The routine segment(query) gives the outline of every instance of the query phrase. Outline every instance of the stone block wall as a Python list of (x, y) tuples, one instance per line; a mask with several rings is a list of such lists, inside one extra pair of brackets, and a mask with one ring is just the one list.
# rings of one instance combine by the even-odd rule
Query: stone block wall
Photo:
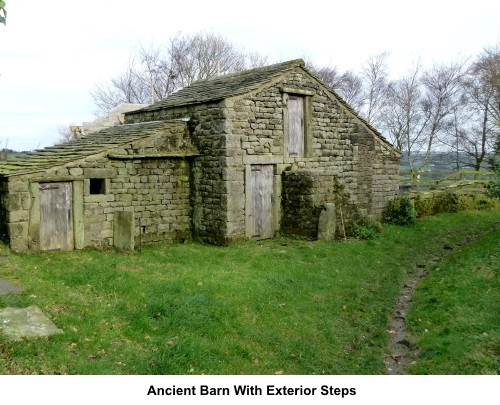
[[(90, 195), (87, 184), (89, 180), (85, 179), (84, 197), (83, 201), (85, 246), (108, 246), (113, 245), (113, 225), (114, 211), (133, 211), (135, 223), (135, 243), (190, 238), (191, 219), (190, 194), (190, 165), (185, 159), (134, 159), (132, 160), (103, 160), (92, 165), (90, 175), (99, 176), (99, 169), (110, 170), (115, 173), (107, 181), (105, 194)], [(83, 167), (84, 175), (87, 168)]]
[[(281, 213), (281, 230), (307, 236), (314, 236), (317, 231), (317, 220), (322, 202), (331, 202), (335, 197), (329, 193), (335, 183), (342, 188), (349, 197), (344, 207), (346, 219), (366, 216), (372, 219), (378, 219), (386, 203), (397, 194), (399, 179), (399, 154), (386, 142), (377, 136), (327, 89), (306, 73), (297, 72), (259, 92), (238, 97), (227, 103), (231, 137), (234, 145), (233, 159), (228, 162), (228, 172), (233, 172), (235, 177), (243, 178), (239, 173), (242, 164), (275, 164), (279, 175), (283, 174)], [(286, 97), (287, 93), (305, 96), (306, 144), (306, 152), (304, 158), (286, 157)], [(312, 191), (296, 194), (296, 185), (292, 185), (294, 181), (304, 182), (306, 178), (310, 178)], [(238, 203), (232, 207), (234, 218), (240, 214)], [(310, 209), (314, 211), (314, 218), (309, 218)], [(295, 177), (291, 173), (302, 171)]]
[[(300, 68), (255, 91), (216, 102), (144, 112), (135, 112), (125, 115), (128, 123), (188, 117), (192, 142), (201, 153), (194, 161), (192, 171), (193, 233), (195, 237), (210, 243), (223, 244), (247, 238), (245, 215), (247, 208), (245, 174), (252, 164), (275, 164), (276, 185), (275, 196), (281, 197), (281, 175), (284, 171), (317, 170), (336, 173), (337, 181), (349, 195), (349, 207), (348, 214), (377, 218), (386, 202), (397, 194), (399, 166), (399, 155), (391, 146), (376, 135), (323, 85)], [(285, 156), (287, 133), (287, 94), (299, 94), (305, 97), (306, 152), (303, 158)], [(280, 208), (278, 223), (283, 219), (283, 224), (290, 224), (291, 212), (285, 210), (286, 202), (276, 201)], [(308, 224), (301, 233), (313, 233), (314, 225)]]
[(0, 181), (0, 234), (3, 241), (10, 244), (11, 248), (15, 251), (22, 251), (27, 249), (28, 243), (27, 237), (28, 231), (29, 212), (31, 205), (31, 201), (29, 189), (29, 183), (24, 179), (17, 179), (17, 181), (11, 182), (6, 177)]
[[(191, 190), (191, 159), (182, 155), (187, 149), (178, 150), (169, 157), (147, 157), (141, 153), (158, 151), (166, 141), (165, 135), (141, 140), (59, 166), (43, 171), (11, 176), (0, 181), (0, 218), (4, 219), (2, 226), (12, 250), (18, 252), (26, 251), (30, 248), (36, 250), (40, 224), (39, 208), (37, 204), (37, 195), (40, 182), (71, 182), (73, 186), (73, 225), (76, 248), (113, 246), (114, 212), (119, 211), (133, 211), (135, 225), (134, 234), (136, 243), (190, 238), (192, 225)], [(91, 180), (102, 181), (102, 188), (96, 193), (91, 193)], [(179, 131), (179, 137), (172, 136), (173, 140), (182, 138), (184, 123), (179, 128), (173, 127), (174, 132)]]
[(344, 198), (344, 190), (340, 185), (338, 179), (338, 173), (314, 169), (311, 170), (284, 171), (282, 174), (282, 218), (281, 231), (285, 234), (291, 234), (315, 238), (318, 236), (318, 223), (320, 215), (327, 203), (334, 203), (337, 208), (335, 215), (338, 217), (337, 223), (341, 222), (340, 213), (341, 208), (344, 215), (352, 217), (356, 215), (356, 205), (349, 202), (349, 197)]
[(127, 123), (136, 123), (148, 121), (189, 118), (190, 139), (193, 145), (200, 153), (193, 162), (191, 175), (192, 181), (191, 197), (193, 213), (192, 211), (193, 238), (204, 242), (222, 245), (227, 244), (228, 202), (229, 198), (226, 156), (231, 153), (226, 142), (228, 133), (228, 125), (226, 117), (226, 110), (223, 103), (214, 102), (205, 104), (154, 111), (130, 113), (126, 115)]
[(9, 195), (8, 194), (8, 179), (1, 179), (0, 182), (0, 240), (5, 243), (9, 243), (8, 236), (9, 232), (8, 231), (8, 225), (7, 216), (8, 212), (6, 208), (7, 208)]

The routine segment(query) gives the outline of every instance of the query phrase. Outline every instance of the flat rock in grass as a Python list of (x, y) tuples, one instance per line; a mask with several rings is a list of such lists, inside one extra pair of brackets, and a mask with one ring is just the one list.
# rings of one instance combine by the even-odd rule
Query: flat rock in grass
[(17, 308), (9, 307), (0, 309), (0, 331), (9, 338), (15, 340), (24, 337), (28, 338), (33, 337), (45, 337), (50, 335), (63, 333), (62, 329), (58, 329), (54, 323), (44, 315), (42, 311), (36, 306), (31, 306), (26, 308)]
[(0, 279), (0, 295), (16, 294), (20, 294), (22, 292), (22, 288), (19, 287), (13, 284), (8, 281)]

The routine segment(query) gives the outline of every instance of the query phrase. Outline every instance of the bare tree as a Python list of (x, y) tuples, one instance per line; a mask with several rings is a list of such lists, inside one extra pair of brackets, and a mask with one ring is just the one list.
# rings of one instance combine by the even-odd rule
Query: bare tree
[(420, 105), (422, 93), (420, 86), (421, 63), (418, 60), (409, 71), (402, 78), (389, 82), (387, 90), (387, 102), (384, 110), (383, 117), (384, 122), (383, 126), (387, 131), (390, 141), (394, 144), (397, 149), (403, 153), (410, 163), (410, 167), (414, 167), (413, 157), (413, 153), (415, 146), (421, 144), (422, 132), (425, 127), (424, 122), (424, 117), (420, 109)]
[(445, 131), (458, 107), (463, 102), (462, 95), (462, 85), (466, 69), (466, 61), (460, 61), (447, 64), (436, 65), (423, 73), (421, 80), (423, 88), (423, 97), (421, 103), (421, 107), (424, 120), (424, 126), (422, 129), (423, 136), (418, 144), (422, 156), (419, 166), (413, 173), (417, 175), (421, 173), (428, 162), (432, 152), (439, 140), (439, 136)]
[(364, 103), (364, 96), (363, 92), (364, 86), (362, 78), (352, 71), (348, 70), (342, 75), (342, 79), (338, 89), (338, 91), (342, 97), (356, 112), (361, 113)]
[(225, 40), (222, 36), (211, 31), (203, 31), (192, 36), (184, 35), (179, 35), (171, 39), (169, 49), (170, 57), (174, 62), (180, 76), (180, 80), (183, 86), (187, 86), (194, 81), (206, 79), (222, 74), (239, 71), (245, 68), (245, 55), (232, 44)]
[(74, 139), (75, 139), (75, 135), (73, 131), (71, 130), (71, 126), (74, 125), (73, 123), (69, 125), (59, 125), (57, 126), (57, 130), (60, 136), (56, 144), (59, 144), (66, 143)]
[(466, 165), (474, 168), (474, 170), (479, 171), (488, 154), (494, 147), (494, 143), (499, 133), (497, 123), (500, 119), (500, 44), (493, 47), (484, 49), (482, 53), (475, 59), (467, 73), (463, 86), (464, 94), (466, 98), (466, 119), (462, 126), (457, 142), (459, 148), (463, 155), (467, 158)]
[(381, 123), (383, 109), (386, 99), (389, 73), (387, 61), (389, 53), (385, 52), (368, 58), (362, 66), (361, 75), (364, 86), (364, 102), (362, 110), (363, 117), (371, 124), (376, 127)]
[(440, 140), (456, 124), (460, 107), (463, 102), (462, 85), (465, 71), (466, 61), (462, 62), (453, 62), (447, 65), (437, 65), (423, 72), (419, 61), (415, 63), (411, 70), (403, 77), (389, 83), (386, 95), (386, 103), (383, 110), (382, 121), (396, 147), (400, 150), (408, 161), (413, 180), (417, 179), (428, 163), (431, 156)]
[(141, 64), (136, 62), (135, 57), (131, 57), (126, 67), (123, 71), (112, 78), (109, 82), (105, 83), (96, 84), (91, 92), (93, 98), (97, 109), (97, 115), (105, 115), (113, 108), (122, 103), (148, 103), (151, 97), (149, 89), (147, 77), (144, 73)]
[(119, 74), (113, 77), (109, 82), (95, 85), (91, 93), (100, 115), (104, 114), (120, 103), (150, 103), (165, 97), (177, 89), (188, 85), (194, 81), (207, 79), (222, 74), (234, 72), (267, 64), (267, 56), (263, 56), (255, 52), (245, 53), (220, 35), (211, 31), (203, 31), (193, 35), (185, 35), (180, 32), (170, 39), (166, 45), (160, 46), (150, 45), (146, 47), (140, 44), (138, 50), (134, 51), (128, 62), (128, 66)]
[(318, 77), (321, 81), (335, 92), (357, 112), (361, 110), (363, 103), (363, 84), (361, 78), (352, 71), (348, 70), (341, 75), (336, 67), (317, 67), (310, 62), (306, 62), (308, 69)]
[(441, 142), (445, 145), (446, 149), (442, 156), (442, 157), (447, 159), (447, 163), (452, 164), (457, 172), (464, 167), (470, 166), (470, 161), (464, 153), (464, 141), (467, 137), (466, 128), (471, 117), (466, 107), (467, 101), (464, 94), (462, 98), (463, 102), (458, 104), (454, 107), (453, 112), (444, 130), (444, 136), (440, 137)]
[(315, 66), (312, 62), (306, 60), (306, 67), (326, 85), (333, 90), (337, 91), (342, 81), (342, 75), (338, 71), (338, 67), (319, 67)]

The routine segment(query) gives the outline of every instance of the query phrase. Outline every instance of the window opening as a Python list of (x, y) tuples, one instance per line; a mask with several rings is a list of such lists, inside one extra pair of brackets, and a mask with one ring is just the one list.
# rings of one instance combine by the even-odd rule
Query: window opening
[(104, 194), (106, 193), (105, 186), (105, 179), (90, 178), (90, 194), (93, 195)]

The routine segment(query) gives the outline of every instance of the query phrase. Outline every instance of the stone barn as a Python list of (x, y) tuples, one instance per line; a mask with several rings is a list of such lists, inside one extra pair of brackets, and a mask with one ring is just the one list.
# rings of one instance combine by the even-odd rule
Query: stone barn
[(339, 233), (340, 224), (363, 217), (377, 219), (388, 201), (398, 193), (400, 154), (379, 132), (362, 119), (336, 94), (305, 68), (302, 59), (196, 82), (145, 108), (125, 113), (125, 123), (83, 136), (71, 142), (39, 150), (0, 165), (0, 233), (15, 252), (81, 249), (88, 246), (115, 246), (119, 248), (133, 248), (134, 244), (165, 240), (192, 239), (223, 245), (243, 240), (273, 238), (278, 232), (330, 239)]

